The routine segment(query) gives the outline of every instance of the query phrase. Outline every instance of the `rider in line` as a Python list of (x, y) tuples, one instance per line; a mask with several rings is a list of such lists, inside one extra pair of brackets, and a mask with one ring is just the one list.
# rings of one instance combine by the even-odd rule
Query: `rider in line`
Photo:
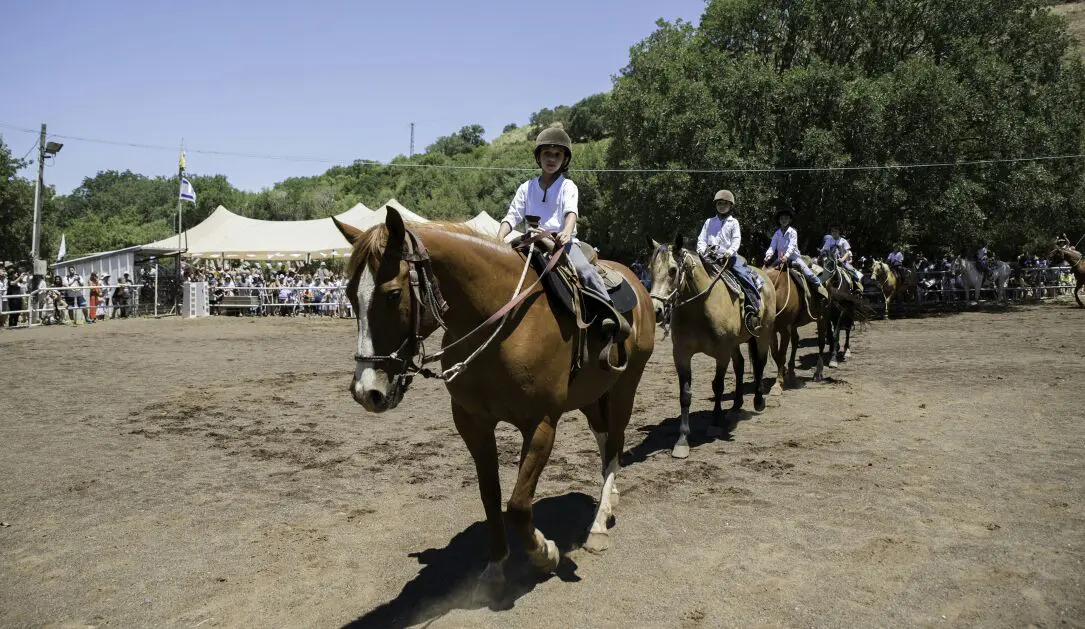
[(990, 268), (988, 262), (988, 251), (985, 240), (980, 240), (980, 247), (976, 254), (975, 259), (976, 264), (982, 275), (981, 285), (987, 280), (990, 273)]
[(738, 253), (741, 242), (741, 232), (739, 222), (731, 213), (735, 203), (735, 198), (732, 192), (720, 189), (714, 196), (716, 215), (706, 220), (698, 237), (697, 252), (709, 267), (724, 268), (725, 264), (739, 281), (746, 296), (743, 319), (745, 326), (752, 336), (757, 336), (759, 325), (761, 278), (746, 266), (745, 261)]
[[(499, 229), (498, 237), (503, 239), (528, 215), (539, 216), (539, 229), (549, 232), (556, 232), (555, 239), (557, 245), (565, 248), (568, 259), (572, 262), (582, 285), (609, 303), (609, 294), (598, 273), (582, 252), (579, 246), (574, 246), (576, 240), (576, 223), (578, 216), (578, 189), (575, 183), (564, 176), (572, 157), (572, 141), (562, 128), (547, 128), (538, 134), (534, 154), (536, 162), (543, 171), (540, 176), (523, 183), (517, 190)], [(618, 323), (604, 310), (601, 319), (601, 328), (605, 334), (612, 332)]]
[(901, 248), (898, 244), (891, 253), (887, 257), (887, 261), (892, 270), (899, 275), (903, 275), (903, 270), (904, 254), (901, 252)]
[(765, 254), (764, 264), (768, 265), (774, 261), (781, 264), (789, 263), (799, 268), (809, 283), (816, 287), (816, 294), (824, 301), (828, 301), (829, 295), (820, 280), (803, 260), (799, 252), (797, 232), (791, 225), (794, 215), (791, 209), (781, 208), (775, 212), (774, 219), (780, 226), (773, 235), (770, 245)]
[(842, 224), (834, 221), (828, 225), (830, 233), (824, 236), (820, 253), (823, 257), (828, 254), (835, 248), (837, 252), (838, 260), (846, 271), (851, 274), (854, 281), (853, 292), (862, 293), (862, 274), (851, 265), (853, 255), (850, 244), (842, 235)]

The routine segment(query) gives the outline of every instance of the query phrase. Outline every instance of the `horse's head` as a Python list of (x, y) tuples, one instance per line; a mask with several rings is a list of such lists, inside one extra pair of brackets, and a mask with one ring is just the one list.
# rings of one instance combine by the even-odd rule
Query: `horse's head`
[(663, 323), (667, 309), (672, 305), (677, 295), (680, 284), (680, 278), (684, 255), (684, 251), (682, 238), (679, 234), (673, 247), (659, 243), (649, 237), (648, 242), (652, 251), (647, 267), (647, 271), (652, 283), (651, 298), (657, 321)]
[(871, 274), (874, 280), (879, 282), (883, 282), (888, 278), (890, 270), (888, 265), (880, 260), (872, 261), (871, 270)]
[(954, 258), (951, 269), (953, 274), (960, 276), (964, 274), (966, 270), (966, 266), (964, 260), (960, 255)]
[(427, 315), (418, 299), (425, 296), (412, 293), (410, 277), (412, 272), (407, 257), (418, 257), (401, 217), (394, 209), (388, 208), (385, 223), (363, 231), (333, 219), (338, 229), (354, 247), (347, 270), (351, 277), (346, 291), (358, 320), (358, 336), (355, 351), (355, 372), (349, 389), (354, 399), (370, 412), (382, 412), (395, 407), (403, 397), (415, 370), (414, 360), (422, 339), (432, 333), (436, 326), (432, 317)]

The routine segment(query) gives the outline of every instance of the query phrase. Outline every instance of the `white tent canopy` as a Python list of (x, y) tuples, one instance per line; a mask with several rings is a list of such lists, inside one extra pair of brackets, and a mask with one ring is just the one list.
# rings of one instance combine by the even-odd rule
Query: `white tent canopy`
[[(331, 218), (300, 221), (269, 221), (240, 216), (220, 205), (208, 218), (180, 235), (180, 248), (188, 258), (219, 258), (262, 260), (318, 259), (350, 255), (351, 248), (333, 223)], [(394, 208), (406, 222), (425, 223), (430, 221), (405, 207), (395, 199), (391, 199), (377, 210), (373, 210), (360, 203), (335, 218), (341, 222), (364, 230), (384, 222), (388, 208)], [(501, 224), (484, 211), (465, 223), (480, 233), (495, 236)], [(178, 236), (172, 236), (156, 242), (145, 245), (141, 249), (178, 249)]]

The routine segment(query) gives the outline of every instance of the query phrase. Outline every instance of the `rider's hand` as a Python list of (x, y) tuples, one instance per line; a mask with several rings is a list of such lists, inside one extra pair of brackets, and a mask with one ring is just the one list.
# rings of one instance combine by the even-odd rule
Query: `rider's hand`
[(563, 229), (563, 230), (555, 234), (555, 240), (558, 246), (564, 246), (571, 242), (573, 237), (572, 232), (568, 230)]

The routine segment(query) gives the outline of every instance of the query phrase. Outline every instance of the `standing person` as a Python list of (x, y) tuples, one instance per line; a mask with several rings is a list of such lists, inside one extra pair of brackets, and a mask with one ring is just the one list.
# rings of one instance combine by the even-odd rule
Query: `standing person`
[(791, 225), (794, 215), (791, 209), (781, 208), (774, 213), (774, 219), (779, 226), (772, 238), (770, 245), (765, 254), (764, 264), (768, 265), (774, 262), (785, 268), (789, 264), (798, 267), (808, 282), (815, 287), (816, 295), (823, 301), (828, 301), (829, 295), (820, 280), (803, 260), (799, 252), (797, 231)]
[(93, 322), (97, 319), (99, 304), (101, 297), (101, 284), (96, 272), (90, 273), (89, 288), (89, 317), (88, 322)]
[(18, 326), (20, 318), (19, 310), (23, 309), (23, 301), (21, 297), (23, 293), (22, 287), (20, 283), (20, 275), (16, 269), (10, 268), (8, 271), (6, 296), (8, 297), (7, 307), (8, 311), (7, 323), (9, 328), (14, 328)]
[(745, 297), (743, 318), (744, 324), (751, 335), (755, 337), (759, 334), (759, 315), (761, 307), (760, 291), (762, 284), (761, 278), (750, 270), (745, 263), (745, 259), (738, 253), (741, 243), (741, 232), (739, 221), (733, 216), (732, 211), (735, 205), (735, 196), (730, 190), (718, 190), (713, 198), (716, 214), (705, 221), (697, 240), (697, 252), (710, 268), (715, 267), (713, 274), (721, 268), (728, 268), (741, 283)]
[(130, 281), (128, 273), (124, 273), (122, 278), (118, 280), (116, 289), (113, 292), (113, 297), (114, 309), (112, 314), (112, 318), (128, 318), (129, 302), (131, 295)]
[(989, 255), (985, 240), (980, 240), (979, 244), (979, 248), (975, 256), (975, 260), (977, 267), (982, 273), (981, 285), (987, 281), (990, 269), (988, 259)]
[(6, 300), (6, 296), (8, 288), (8, 280), (7, 269), (0, 265), (0, 326), (2, 328), (6, 318), (4, 314), (7, 302)]
[[(503, 240), (527, 215), (539, 216), (539, 229), (555, 233), (555, 244), (565, 249), (566, 255), (574, 267), (582, 285), (602, 300), (611, 304), (609, 294), (595, 268), (587, 259), (579, 247), (574, 245), (576, 241), (576, 224), (578, 217), (578, 189), (575, 183), (568, 179), (565, 175), (572, 157), (572, 142), (566, 132), (559, 128), (548, 128), (538, 134), (534, 151), (535, 160), (542, 172), (539, 176), (523, 183), (517, 190), (499, 227), (498, 238)], [(605, 311), (600, 315), (601, 329), (605, 336), (613, 332), (617, 326), (625, 323), (624, 319), (616, 321), (611, 314)]]
[(65, 281), (65, 285), (68, 289), (68, 300), (71, 310), (71, 317), (74, 323), (78, 323), (76, 315), (76, 311), (82, 311), (84, 319), (87, 323), (93, 323), (93, 319), (90, 318), (86, 297), (84, 290), (85, 282), (81, 276), (77, 274), (74, 266), (68, 266), (68, 275)]

